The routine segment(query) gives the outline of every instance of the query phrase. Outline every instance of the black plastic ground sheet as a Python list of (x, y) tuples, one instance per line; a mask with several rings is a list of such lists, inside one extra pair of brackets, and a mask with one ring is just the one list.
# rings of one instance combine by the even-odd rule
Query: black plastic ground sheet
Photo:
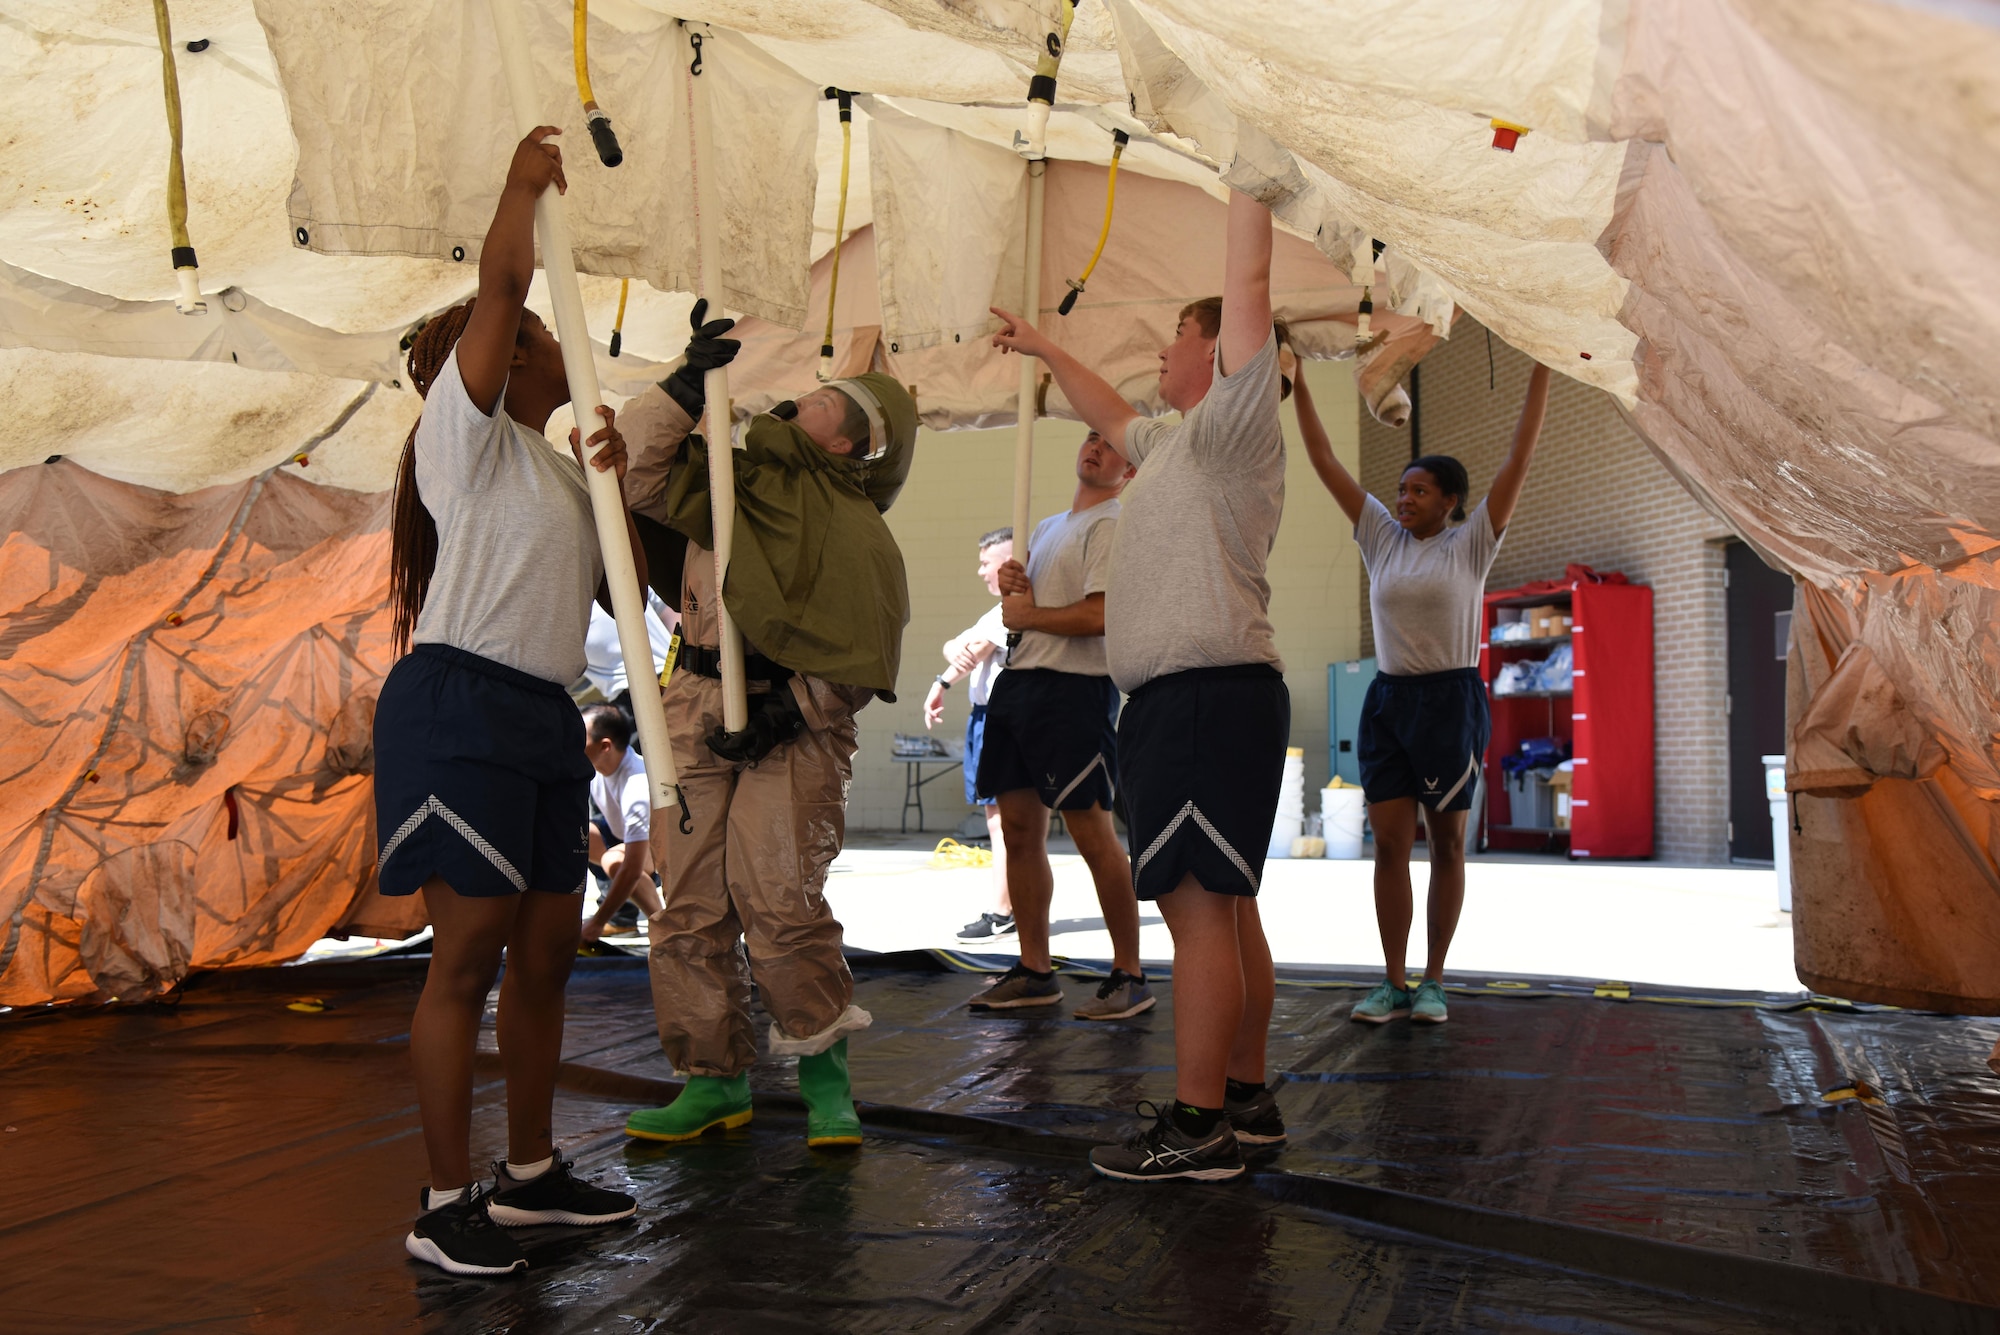
[[(858, 962), (858, 1000), (877, 1020), (850, 1048), (870, 1139), (858, 1153), (807, 1150), (788, 1062), (760, 1064), (752, 1126), (683, 1147), (624, 1140), (625, 1111), (672, 1096), (638, 962), (587, 962), (573, 981), (557, 1132), (588, 1174), (637, 1192), (639, 1218), (611, 1230), (525, 1230), (532, 1270), (516, 1280), (460, 1282), (406, 1259), (401, 1242), (426, 1177), (405, 1041), (426, 961), (414, 958), (205, 977), (171, 1006), (7, 1016), (0, 1035), (0, 1331), (118, 1331), (1688, 1331), (2000, 1329), (2000, 1083), (1983, 1066), (1994, 1025), (1942, 1016), (1455, 995), (1446, 1027), (1350, 1025), (1354, 989), (1281, 986), (1271, 1056), (1293, 1141), (1229, 1185), (1129, 1185), (1095, 1178), (1083, 1153), (1131, 1129), (1131, 1104), (1171, 1093), (1171, 984), (1157, 1013), (1124, 1023), (970, 1015), (962, 1007), (978, 977)], [(475, 1154), (504, 1150), (503, 1087), (489, 1059), (475, 1101)], [(1826, 1103), (1823, 1093), (1858, 1080), (1868, 1096)]]

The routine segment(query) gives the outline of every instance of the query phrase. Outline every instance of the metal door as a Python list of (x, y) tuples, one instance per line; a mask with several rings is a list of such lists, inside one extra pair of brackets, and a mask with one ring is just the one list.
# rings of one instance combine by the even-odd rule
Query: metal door
[(1368, 686), (1376, 674), (1376, 658), (1371, 657), (1332, 664), (1328, 667), (1329, 744), (1329, 771), (1349, 784), (1360, 785), (1360, 776), (1355, 748), (1363, 700)]
[(1793, 601), (1793, 584), (1790, 576), (1766, 566), (1750, 546), (1734, 541), (1726, 550), (1727, 594), (1730, 857), (1737, 859), (1770, 863), (1774, 851), (1762, 756), (1785, 751), (1785, 666)]

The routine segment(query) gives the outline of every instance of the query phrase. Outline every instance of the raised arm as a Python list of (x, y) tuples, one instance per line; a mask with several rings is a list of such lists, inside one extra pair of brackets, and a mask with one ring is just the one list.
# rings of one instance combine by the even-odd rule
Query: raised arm
[(534, 207), (543, 190), (553, 183), (559, 192), (567, 190), (558, 147), (546, 141), (561, 132), (554, 126), (539, 126), (517, 144), (480, 259), (478, 298), (455, 350), (468, 398), (486, 414), (494, 413), (506, 384), (517, 341), (522, 312), (534, 271)]
[(1503, 532), (1519, 499), (1544, 419), (1551, 371), (1538, 363), (1532, 371), (1528, 390), (1509, 453), (1498, 472), (1486, 500), (1489, 519), (1496, 536)]
[(1217, 346), (1217, 371), (1229, 375), (1253, 358), (1271, 336), (1273, 323), (1270, 282), (1273, 239), (1271, 214), (1262, 204), (1242, 193), (1231, 193), (1227, 223), (1224, 286), (1220, 330)]
[(1139, 416), (1111, 385), (1055, 343), (1024, 318), (994, 306), (990, 311), (1002, 321), (1003, 327), (992, 339), (992, 345), (1003, 350), (1040, 358), (1048, 366), (1059, 389), (1086, 423), (1122, 454), (1125, 449), (1125, 433), (1128, 425)]
[(1359, 522), (1366, 498), (1365, 491), (1336, 457), (1310, 392), (1302, 361), (1293, 380), (1293, 401), (1301, 434), (1311, 465), (1352, 525)]

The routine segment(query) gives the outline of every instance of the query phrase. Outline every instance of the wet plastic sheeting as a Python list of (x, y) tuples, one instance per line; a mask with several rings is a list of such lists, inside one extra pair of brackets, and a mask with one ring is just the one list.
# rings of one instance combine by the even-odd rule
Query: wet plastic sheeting
[[(1983, 1071), (1993, 1025), (1939, 1017), (1460, 997), (1444, 1030), (1348, 1025), (1352, 989), (1281, 988), (1272, 1059), (1294, 1140), (1256, 1178), (1214, 1188), (1138, 1188), (1096, 1180), (1075, 1156), (1076, 1138), (1110, 1138), (1136, 1098), (1164, 1096), (1172, 1051), (1167, 1013), (1124, 1024), (972, 1016), (961, 1009), (976, 976), (862, 970), (858, 993), (878, 1024), (851, 1044), (858, 1094), (873, 1104), (932, 1109), (1065, 1133), (1034, 1154), (968, 1120), (939, 1135), (879, 1114), (860, 1154), (814, 1154), (782, 1100), (764, 1103), (749, 1129), (682, 1148), (624, 1141), (623, 1113), (663, 1077), (642, 968), (586, 967), (573, 982), (557, 1133), (590, 1172), (638, 1191), (643, 1209), (633, 1225), (599, 1232), (533, 1230), (528, 1277), (497, 1284), (458, 1283), (405, 1260), (400, 1240), (425, 1173), (404, 1044), (422, 961), (384, 961), (201, 979), (179, 1006), (14, 1018), (0, 1024), (0, 1258), (6, 1330), (820, 1331), (1765, 1330), (1790, 1324), (1562, 1268), (1401, 1234), (1290, 1203), (1273, 1182), (1357, 1181), (1457, 1202), (1873, 1278), (1990, 1304), (2000, 1269), (1999, 1086)], [(475, 1154), (496, 1156), (505, 1137), (496, 1062), (485, 1062), (475, 1104)], [(1824, 1105), (1819, 1091), (1859, 1076), (1886, 1100)], [(761, 1090), (789, 1091), (790, 1071), (768, 1064), (752, 1075)], [(302, 993), (331, 1003), (316, 1015), (284, 1009)]]

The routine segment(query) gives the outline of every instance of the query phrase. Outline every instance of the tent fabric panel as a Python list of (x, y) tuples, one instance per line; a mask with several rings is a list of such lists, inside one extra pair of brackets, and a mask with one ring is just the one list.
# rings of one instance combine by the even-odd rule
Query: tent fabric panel
[[(185, 495), (148, 491), (59, 463), (0, 476), (0, 513), (10, 521), (10, 538), (0, 549), (0, 587), (13, 607), (0, 683), (8, 708), (29, 724), (0, 735), (0, 925), (0, 1005), (99, 995), (135, 998), (169, 988), (191, 969), (288, 960), (341, 920), (373, 881), (371, 705), (390, 662), (386, 600), (388, 496), (320, 487), (273, 469), (248, 482)], [(162, 554), (155, 560), (133, 559), (149, 540)]]
[[(287, 208), (306, 245), (328, 253), (414, 255), (476, 264), (517, 138), (485, 0), (421, 0), (357, 12), (352, 4), (263, 2), (258, 7), (281, 77), (299, 150), (297, 179)], [(622, 6), (611, 10), (621, 22), (592, 45), (592, 83), (603, 104), (615, 109), (626, 161), (613, 172), (595, 158), (575, 93), (568, 10), (535, 5), (522, 11), (544, 100), (539, 112), (561, 128), (577, 265), (590, 273), (643, 278), (664, 290), (699, 288), (698, 225), (683, 31), (669, 17)], [(713, 115), (726, 305), (796, 327), (804, 318), (821, 91), (733, 32), (704, 33), (703, 73)]]
[[(1945, 766), (1936, 732), (1915, 721), (1900, 688), (1911, 682), (1891, 650), (1877, 657), (1882, 617), (1863, 618), (1859, 609), (1811, 584), (1798, 586), (1786, 681), (1795, 955), (1802, 980), (1829, 994), (1899, 1005), (1981, 1014), (2000, 1013), (2000, 802), (1963, 781), (1959, 765)], [(1940, 638), (1933, 629), (1910, 637), (1920, 643)]]

